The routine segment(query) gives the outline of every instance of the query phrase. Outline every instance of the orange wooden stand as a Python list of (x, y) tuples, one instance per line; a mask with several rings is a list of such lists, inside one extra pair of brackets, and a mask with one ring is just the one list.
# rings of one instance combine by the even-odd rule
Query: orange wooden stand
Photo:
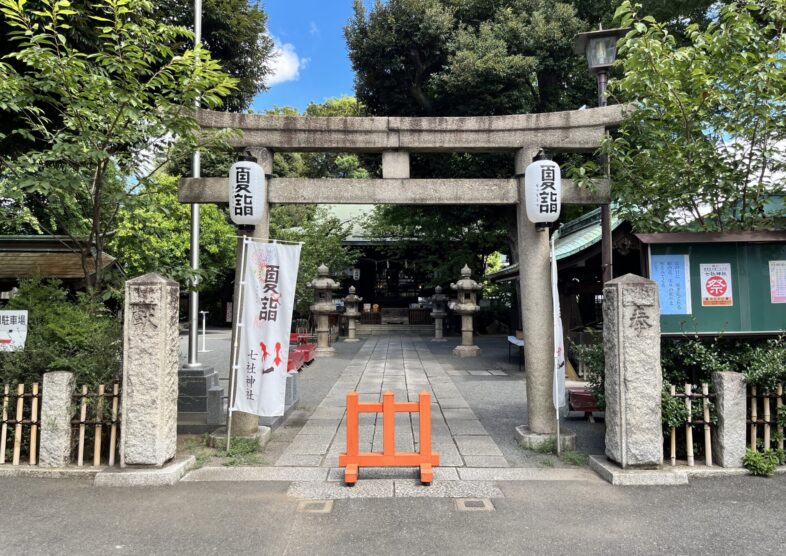
[[(353, 391), (347, 394), (347, 436), (346, 440), (347, 452), (339, 455), (339, 467), (345, 467), (345, 483), (351, 485), (357, 483), (359, 467), (420, 467), (420, 479), (423, 484), (430, 484), (433, 480), (432, 466), (439, 466), (439, 454), (431, 451), (431, 413), (429, 392), (420, 392), (418, 402), (395, 403), (393, 391), (384, 392), (382, 403), (359, 403), (357, 391)], [(359, 415), (363, 412), (381, 412), (383, 416), (383, 453), (359, 453)], [(419, 413), (419, 434), (420, 452), (395, 452), (395, 414), (399, 412)]]

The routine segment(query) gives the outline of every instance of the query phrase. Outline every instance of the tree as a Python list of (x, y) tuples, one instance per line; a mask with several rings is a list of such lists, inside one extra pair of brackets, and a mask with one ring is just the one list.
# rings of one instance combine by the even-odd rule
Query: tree
[(756, 0), (722, 7), (718, 18), (703, 31), (698, 25), (687, 26), (688, 45), (680, 47), (668, 27), (649, 16), (641, 16), (630, 2), (624, 2), (617, 12), (622, 25), (634, 27), (620, 45), (622, 77), (611, 82), (610, 89), (617, 101), (630, 103), (630, 110), (618, 134), (604, 146), (613, 164), (615, 191), (622, 214), (641, 230), (667, 230), (688, 229), (706, 231), (751, 230), (773, 227), (777, 213), (764, 210), (774, 194), (784, 192), (786, 129), (786, 70), (784, 66), (786, 7), (785, 0)]
[[(158, 272), (185, 284), (190, 283), (193, 273), (190, 268), (188, 255), (190, 247), (190, 205), (179, 203), (177, 195), (177, 178), (159, 172), (149, 181), (131, 205), (120, 209), (116, 231), (110, 242), (110, 250), (120, 262), (127, 274), (134, 276), (150, 272)], [(218, 285), (221, 278), (235, 267), (235, 232), (224, 211), (215, 205), (204, 205), (201, 210), (200, 229), (200, 274), (198, 283), (200, 289), (210, 289)]]
[[(154, 20), (151, 1), (143, 0), (101, 0), (77, 12), (68, 0), (44, 1), (41, 10), (31, 9), (24, 0), (0, 0), (0, 7), (17, 46), (8, 58), (15, 63), (0, 62), (0, 110), (16, 117), (17, 126), (0, 135), (0, 173), (3, 189), (1, 197), (12, 201), (20, 213), (27, 206), (37, 215), (35, 225), (46, 232), (67, 234), (79, 246), (86, 278), (93, 276), (95, 289), (102, 288), (101, 255), (116, 222), (119, 210), (135, 200), (132, 193), (145, 186), (155, 169), (166, 162), (172, 139), (194, 137), (199, 129), (190, 108), (199, 97), (205, 105), (217, 107), (235, 84), (204, 48), (188, 49), (180, 46), (192, 36), (187, 29)], [(64, 34), (73, 25), (93, 25), (99, 42), (94, 52), (84, 52)], [(24, 149), (10, 152), (4, 147), (20, 140), (26, 141)]]

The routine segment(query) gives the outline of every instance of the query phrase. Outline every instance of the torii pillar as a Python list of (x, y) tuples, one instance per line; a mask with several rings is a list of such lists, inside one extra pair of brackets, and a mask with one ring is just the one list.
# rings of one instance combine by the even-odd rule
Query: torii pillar
[[(539, 232), (526, 214), (524, 175), (526, 169), (540, 149), (536, 147), (518, 149), (515, 156), (515, 170), (518, 181), (519, 202), (516, 206), (517, 216), (519, 275), (525, 362), (528, 424), (516, 427), (519, 444), (528, 448), (535, 448), (556, 435), (557, 419), (552, 399), (554, 356), (553, 319), (550, 256), (550, 237), (547, 228)], [(561, 443), (563, 447), (570, 449), (575, 448), (575, 434), (563, 429)]]

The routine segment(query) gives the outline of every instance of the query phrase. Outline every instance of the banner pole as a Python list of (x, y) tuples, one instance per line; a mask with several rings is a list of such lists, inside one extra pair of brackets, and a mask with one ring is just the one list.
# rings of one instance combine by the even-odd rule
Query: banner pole
[(245, 272), (247, 257), (247, 250), (249, 241), (247, 236), (243, 236), (243, 243), (241, 251), (240, 271), (236, 277), (239, 281), (238, 288), (237, 304), (236, 319), (233, 324), (234, 330), (234, 344), (232, 347), (232, 352), (230, 374), (230, 395), (228, 399), (226, 451), (228, 452), (230, 448), (232, 418), (234, 399), (236, 394), (237, 382), (237, 370), (238, 352), (240, 344), (241, 324), (242, 314)]
[(559, 408), (556, 408), (555, 412), (556, 414), (556, 426), (557, 424), (556, 433), (556, 439), (557, 455), (559, 458), (561, 454), (560, 437), (560, 423)]

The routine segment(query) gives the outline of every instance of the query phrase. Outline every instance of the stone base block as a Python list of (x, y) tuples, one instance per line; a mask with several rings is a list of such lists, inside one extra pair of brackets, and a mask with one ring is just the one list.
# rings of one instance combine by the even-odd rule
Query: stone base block
[(466, 346), (460, 345), (453, 349), (453, 354), (459, 357), (478, 357), (481, 353), (481, 349), (477, 346)]
[[(519, 445), (524, 448), (529, 449), (536, 449), (546, 442), (550, 442), (556, 438), (556, 434), (541, 434), (531, 432), (527, 425), (516, 426), (516, 438)], [(576, 433), (566, 428), (560, 428), (560, 446), (561, 450), (570, 451), (575, 450), (576, 444)]]
[(196, 457), (192, 456), (177, 458), (159, 467), (142, 467), (128, 466), (124, 468), (108, 468), (95, 476), (94, 486), (103, 487), (126, 487), (149, 486), (170, 486), (175, 484), (196, 464)]
[(360, 340), (356, 338), (347, 338), (343, 340), (346, 342), (351, 342), (349, 343), (359, 342)]
[(679, 469), (668, 468), (646, 470), (638, 469), (623, 469), (604, 455), (594, 455), (589, 457), (589, 467), (603, 479), (615, 486), (654, 486), (685, 485), (689, 484), (687, 472)]
[[(264, 426), (260, 426), (256, 434), (244, 436), (235, 436), (233, 433), (232, 440), (239, 438), (253, 440), (258, 440), (260, 451), (270, 440), (272, 432), (270, 427)], [(208, 436), (208, 446), (221, 450), (226, 450), (226, 428), (223, 427), (216, 430)]]
[(445, 342), (446, 340), (446, 338), (432, 338), (431, 341), (434, 342)]
[(316, 348), (314, 352), (315, 358), (321, 358), (334, 357), (336, 354), (336, 350), (332, 346), (328, 348)]

